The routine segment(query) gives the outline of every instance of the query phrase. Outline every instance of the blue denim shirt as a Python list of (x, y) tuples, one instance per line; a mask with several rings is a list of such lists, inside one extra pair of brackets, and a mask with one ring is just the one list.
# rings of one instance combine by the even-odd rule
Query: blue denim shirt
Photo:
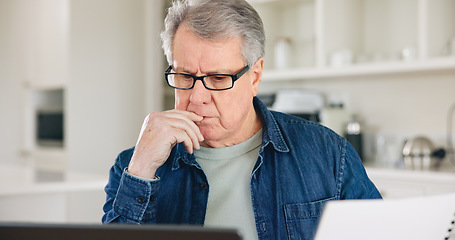
[[(251, 175), (250, 187), (256, 227), (259, 239), (313, 239), (325, 203), (330, 200), (351, 199), (381, 198), (380, 194), (368, 177), (359, 157), (351, 145), (343, 138), (324, 126), (282, 113), (269, 111), (259, 99), (254, 98), (254, 106), (263, 123), (263, 135), (262, 144), (257, 161)], [(204, 224), (208, 197), (209, 187), (205, 174), (195, 160), (194, 156), (187, 153), (183, 144), (177, 144), (173, 149), (167, 162), (156, 171), (159, 180), (150, 182), (141, 180), (124, 173), (135, 149), (128, 149), (119, 154), (114, 165), (111, 169), (109, 181), (105, 189), (107, 200), (104, 206), (103, 223), (134, 223), (140, 224), (151, 223), (182, 224)]]

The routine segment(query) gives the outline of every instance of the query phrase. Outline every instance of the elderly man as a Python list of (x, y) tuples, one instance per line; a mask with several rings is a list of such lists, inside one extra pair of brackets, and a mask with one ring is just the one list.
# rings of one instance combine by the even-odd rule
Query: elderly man
[(263, 70), (265, 37), (262, 22), (256, 11), (244, 0), (227, 1), (202, 0), (175, 2), (168, 12), (162, 37), (164, 51), (170, 65), (164, 75), (169, 86), (175, 88), (175, 109), (170, 111), (150, 113), (145, 120), (136, 146), (120, 153), (110, 172), (110, 178), (106, 187), (107, 199), (104, 208), (103, 223), (136, 223), (196, 224), (210, 226), (239, 228), (246, 239), (312, 239), (325, 202), (330, 200), (372, 198), (381, 198), (380, 194), (367, 176), (358, 155), (346, 140), (325, 127), (293, 116), (271, 111), (256, 97)]

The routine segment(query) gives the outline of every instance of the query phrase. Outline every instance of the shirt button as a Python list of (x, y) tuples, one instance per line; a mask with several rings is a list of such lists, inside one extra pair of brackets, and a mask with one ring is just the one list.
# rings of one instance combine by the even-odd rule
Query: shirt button
[(199, 188), (200, 186), (200, 189), (205, 190), (206, 190), (208, 186), (206, 185), (208, 184), (200, 184)]
[(141, 204), (145, 203), (146, 201), (145, 197), (144, 197), (141, 196), (137, 198), (137, 202)]
[(151, 202), (155, 202), (156, 200), (156, 196), (155, 195), (151, 195), (150, 200)]

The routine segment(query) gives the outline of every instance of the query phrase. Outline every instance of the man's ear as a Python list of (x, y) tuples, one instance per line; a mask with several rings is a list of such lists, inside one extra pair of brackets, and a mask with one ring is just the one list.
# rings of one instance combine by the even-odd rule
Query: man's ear
[(252, 71), (253, 76), (252, 85), (253, 96), (256, 96), (257, 94), (259, 85), (262, 79), (263, 68), (264, 60), (261, 56), (254, 64), (251, 69)]

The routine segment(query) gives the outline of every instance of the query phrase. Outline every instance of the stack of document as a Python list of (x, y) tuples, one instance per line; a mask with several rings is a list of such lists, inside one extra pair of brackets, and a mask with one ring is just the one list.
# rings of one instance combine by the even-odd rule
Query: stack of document
[(316, 235), (315, 240), (331, 240), (335, 239), (348, 240), (393, 240), (397, 239), (428, 240), (434, 240), (455, 239), (454, 233), (455, 209), (455, 193), (448, 194), (429, 196), (414, 198), (382, 200), (352, 200), (334, 201), (328, 202), (324, 210)]

